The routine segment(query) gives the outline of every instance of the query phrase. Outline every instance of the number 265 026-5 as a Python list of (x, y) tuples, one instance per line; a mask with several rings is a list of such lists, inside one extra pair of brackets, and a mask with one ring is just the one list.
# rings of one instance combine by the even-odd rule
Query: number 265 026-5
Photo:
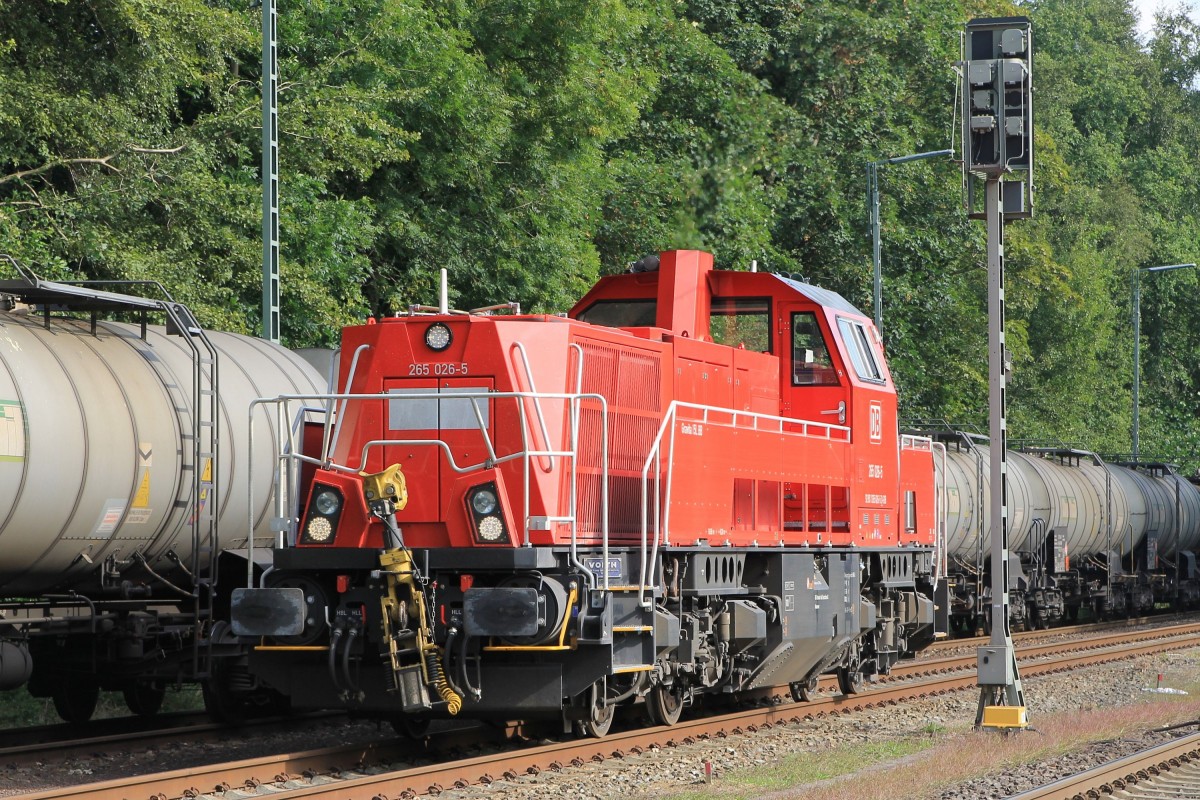
[(446, 363), (440, 362), (433, 363), (412, 363), (409, 367), (409, 376), (451, 376), (468, 375), (470, 366), (465, 362)]

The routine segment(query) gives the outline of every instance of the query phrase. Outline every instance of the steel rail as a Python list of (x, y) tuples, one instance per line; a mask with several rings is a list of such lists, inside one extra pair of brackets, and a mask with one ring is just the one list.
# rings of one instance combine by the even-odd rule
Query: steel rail
[[(1068, 777), (1042, 787), (1012, 796), (1008, 800), (1083, 800), (1104, 796), (1127, 797), (1200, 797), (1200, 771), (1193, 762), (1200, 758), (1200, 733), (1195, 733), (1139, 752)], [(1168, 773), (1175, 778), (1168, 786), (1156, 787)], [(1179, 769), (1189, 764), (1189, 768)]]
[[(389, 761), (412, 761), (416, 747), (411, 741), (393, 741), (296, 753), (18, 795), (19, 800), (62, 800), (87, 797), (91, 800), (121, 800), (144, 797), (177, 798), (236, 788), (277, 798), (346, 797), (401, 798), (500, 780), (643, 752), (650, 747), (666, 747), (770, 728), (776, 725), (804, 721), (977, 688), (975, 672), (963, 668), (952, 674), (904, 683), (886, 684), (857, 695), (821, 697), (806, 703), (779, 703), (720, 716), (683, 721), (672, 727), (662, 726), (613, 734), (601, 739), (589, 739), (514, 749), (463, 760), (397, 769), (392, 765), (375, 767), (381, 774), (364, 775), (362, 764), (385, 764)], [(1192, 631), (1170, 637), (1086, 652), (1082, 655), (1022, 664), (1023, 674), (1033, 677), (1185, 647), (1200, 646), (1200, 638)], [(974, 655), (949, 660), (974, 661)]]

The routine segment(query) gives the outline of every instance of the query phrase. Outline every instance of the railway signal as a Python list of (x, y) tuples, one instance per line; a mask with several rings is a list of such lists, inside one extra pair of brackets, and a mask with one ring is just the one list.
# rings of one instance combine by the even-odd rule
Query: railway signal
[(1022, 728), (1027, 725), (1026, 707), (1009, 623), (1008, 600), (1010, 577), (1006, 458), (1006, 383), (1012, 360), (1005, 344), (1003, 225), (1008, 220), (1032, 215), (1033, 130), (1032, 125), (1032, 27), (1028, 17), (981, 18), (967, 22), (961, 66), (962, 130), (968, 211), (973, 212), (975, 185), (983, 180), (985, 201), (983, 215), (987, 225), (989, 336), (989, 417), (992, 540), (991, 635), (989, 644), (978, 649), (978, 681), (981, 691), (976, 720), (976, 727)]

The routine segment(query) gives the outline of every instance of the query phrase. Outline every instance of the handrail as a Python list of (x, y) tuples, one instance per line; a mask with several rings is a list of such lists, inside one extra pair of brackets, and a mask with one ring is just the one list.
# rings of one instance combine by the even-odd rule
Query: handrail
[[(347, 400), (343, 400), (335, 415), (329, 415), (326, 420), (326, 426), (322, 454), (322, 460), (329, 461), (332, 457), (332, 453), (336, 451), (340, 438), (341, 429), (340, 424), (334, 433), (332, 443), (329, 440), (329, 435), (335, 420), (340, 420), (344, 414)], [(355, 350), (352, 359), (345, 386), (347, 393), (353, 382), (361, 353), (373, 346), (367, 342), (359, 345)], [(328, 401), (332, 409), (333, 398)], [(336, 382), (329, 385), (336, 386)]]
[[(578, 557), (578, 441), (580, 418), (580, 409), (578, 401), (572, 401), (570, 448), (577, 453), (572, 464), (569, 514), (571, 518), (571, 537), (569, 560), (581, 572), (588, 587), (594, 589), (596, 582), (595, 575)], [(603, 398), (601, 415), (603, 427), (601, 464), (602, 472), (600, 505), (603, 557), (603, 587), (606, 591), (609, 587), (608, 567), (609, 549), (608, 522), (608, 496), (607, 409)], [(574, 388), (575, 394), (582, 394), (584, 351), (578, 343), (572, 342), (568, 348), (577, 355)]]
[[(297, 443), (297, 435), (310, 415), (321, 414), (327, 422), (332, 413), (327, 406), (302, 406), (293, 417), (290, 426), (283, 426), (283, 421), (286, 417), (286, 408), (280, 404), (277, 424), (288, 432), (286, 446), (281, 447), (281, 455), (297, 454), (297, 450), (303, 448), (303, 438)], [(277, 480), (282, 484), (285, 480), (288, 488), (287, 505), (288, 516), (284, 517), (284, 509), (277, 489), (276, 498), (277, 517), (284, 520), (293, 521), (298, 518), (300, 496), (299, 489), (299, 469), (303, 462), (297, 458), (291, 467), (284, 472), (281, 465)], [(290, 522), (279, 531), (279, 539), (280, 547), (284, 545), (284, 534), (294, 534), (294, 522)]]
[(935, 465), (940, 461), (940, 474), (935, 469), (935, 482), (937, 473), (942, 476), (942, 480), (935, 485), (935, 506), (936, 510), (935, 529), (935, 567), (933, 579), (935, 587), (948, 571), (947, 557), (948, 553), (947, 526), (948, 512), (948, 494), (946, 490), (948, 462), (948, 451), (944, 442), (932, 442)]
[[(679, 401), (672, 401), (666, 412), (653, 440), (642, 469), (641, 516), (642, 527), (641, 562), (639, 575), (638, 600), (641, 607), (650, 608), (653, 604), (652, 598), (648, 603), (645, 596), (648, 574), (657, 558), (660, 540), (669, 544), (669, 520), (673, 479), (675, 422), (682, 408), (702, 412), (696, 422), (705, 425), (725, 425), (738, 428), (739, 419), (752, 424), (751, 430), (777, 433), (782, 436), (790, 436), (851, 442), (851, 429), (846, 426)], [(653, 521), (654, 538), (652, 545), (649, 540), (651, 526), (647, 510), (650, 466), (655, 466), (655, 510), (661, 510), (661, 516), (657, 512)], [(661, 484), (662, 444), (668, 427), (671, 433), (666, 474), (666, 498), (662, 497)], [(713, 420), (714, 415), (725, 418), (718, 421)], [(768, 422), (771, 428), (763, 427)]]
[[(399, 400), (430, 401), (428, 393), (394, 391), (377, 393), (356, 393), (284, 394), (254, 399), (248, 406), (249, 458), (253, 460), (257, 407), (273, 405), (277, 407), (276, 427), (286, 430), (287, 447), (281, 446), (274, 481), (277, 508), (282, 511), (281, 480), (290, 480), (300, 465), (308, 463), (324, 469), (356, 475), (366, 469), (372, 450), (389, 446), (432, 446), (443, 453), (448, 467), (458, 474), (465, 474), (518, 460), (524, 461), (522, 524), (524, 545), (529, 546), (531, 480), (529, 464), (532, 459), (544, 459), (552, 465), (553, 458), (570, 459), (570, 517), (547, 517), (549, 521), (571, 523), (572, 558), (591, 588), (595, 586), (595, 576), (578, 558), (578, 432), (581, 402), (590, 401), (598, 403), (600, 415), (601, 458), (600, 530), (606, 566), (609, 549), (608, 488), (608, 411), (606, 398), (599, 393), (565, 392), (556, 393), (475, 391), (454, 393), (453, 399), (470, 401), (476, 422), (486, 444), (486, 458), (476, 463), (460, 464), (448, 444), (439, 439), (388, 438), (374, 439), (363, 443), (356, 464), (332, 462), (332, 450), (336, 448), (337, 435), (333, 447), (324, 447), (319, 459), (306, 455), (295, 446), (295, 431), (306, 413), (326, 410), (302, 404), (290, 429), (284, 421), (287, 417), (285, 410), (293, 403), (323, 402), (327, 408), (334, 408), (337, 402), (343, 410), (349, 401), (370, 400), (387, 402)], [(480, 409), (480, 400), (488, 402), (515, 399), (520, 418), (521, 450), (503, 455), (497, 454)], [(532, 400), (543, 427), (546, 420), (541, 408), (544, 402), (562, 401), (570, 410), (571, 427), (566, 433), (570, 438), (567, 449), (550, 449), (548, 429), (544, 429), (546, 447), (531, 446), (529, 435), (531, 427), (525, 407)], [(254, 539), (254, 484), (248, 481), (248, 546), (247, 585), (253, 585)], [(581, 371), (576, 386), (583, 385)], [(285, 460), (293, 463), (290, 469), (284, 465)], [(605, 568), (605, 587), (608, 582)]]
[[(524, 343), (520, 341), (514, 341), (509, 350), (519, 352), (524, 373), (530, 392), (536, 395), (537, 391)], [(534, 407), (544, 442), (548, 448), (550, 439), (545, 419), (542, 413), (540, 404), (535, 403)], [(547, 458), (546, 465), (542, 467), (543, 471), (549, 473), (553, 468), (553, 464)], [(520, 405), (524, 405), (523, 401)]]

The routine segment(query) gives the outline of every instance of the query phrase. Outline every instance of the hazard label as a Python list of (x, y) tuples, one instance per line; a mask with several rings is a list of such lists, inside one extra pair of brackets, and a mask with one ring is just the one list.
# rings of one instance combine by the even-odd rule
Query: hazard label
[(144, 472), (138, 489), (132, 503), (132, 508), (139, 509), (148, 508), (150, 499), (150, 472), (148, 468)]

